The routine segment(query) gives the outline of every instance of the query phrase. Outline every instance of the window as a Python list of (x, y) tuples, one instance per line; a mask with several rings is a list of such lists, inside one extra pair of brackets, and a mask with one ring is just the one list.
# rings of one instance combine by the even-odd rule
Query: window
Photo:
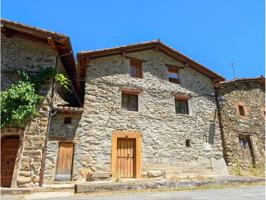
[(65, 117), (64, 120), (64, 124), (71, 124), (71, 119), (72, 121), (71, 117)]
[(241, 138), (241, 136), (239, 139), (239, 143), (241, 148), (246, 148), (248, 143), (245, 139), (246, 138)]
[(243, 105), (238, 105), (239, 114), (242, 116), (245, 116), (245, 110)]
[(177, 114), (189, 114), (188, 107), (188, 100), (182, 99), (175, 99), (175, 109)]
[(178, 69), (176, 66), (168, 66), (168, 76), (169, 82), (170, 82), (174, 83), (179, 84)]
[(138, 111), (138, 94), (130, 93), (123, 93), (122, 91), (122, 110), (133, 111)]
[(130, 63), (130, 76), (136, 78), (142, 78), (142, 63), (141, 61), (131, 60)]
[(190, 139), (186, 139), (186, 147), (191, 147), (191, 140)]

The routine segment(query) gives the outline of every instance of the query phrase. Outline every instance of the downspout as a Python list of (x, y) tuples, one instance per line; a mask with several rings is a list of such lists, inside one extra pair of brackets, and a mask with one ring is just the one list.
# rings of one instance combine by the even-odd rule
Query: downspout
[[(56, 113), (52, 113), (53, 109), (53, 100), (55, 88), (55, 79), (53, 78), (52, 84), (52, 88), (50, 98), (49, 108), (48, 121), (45, 137), (45, 141), (44, 146), (42, 150), (42, 156), (40, 172), (39, 177), (39, 186), (42, 187), (43, 185), (44, 175), (45, 167), (45, 163), (47, 155), (47, 149), (49, 134), (50, 125), (51, 121), (51, 117)], [(56, 56), (55, 70), (57, 73), (58, 59), (59, 55), (57, 53)]]

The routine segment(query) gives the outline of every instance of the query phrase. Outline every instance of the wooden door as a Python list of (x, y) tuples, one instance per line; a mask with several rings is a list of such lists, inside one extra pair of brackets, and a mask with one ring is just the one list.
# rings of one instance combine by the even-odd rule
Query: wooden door
[(69, 142), (60, 142), (59, 144), (59, 148), (57, 162), (57, 168), (56, 173), (55, 180), (60, 181), (70, 181), (72, 177), (72, 173), (73, 155), (73, 143)]
[(247, 136), (242, 136), (238, 139), (240, 140), (240, 145), (242, 157), (242, 160), (243, 164), (249, 165), (253, 164), (254, 161), (253, 154), (251, 146), (250, 138)]
[(117, 169), (117, 176), (123, 178), (135, 178), (136, 176), (136, 141), (135, 139), (123, 138), (118, 138), (117, 141), (117, 165), (116, 163)]
[(17, 136), (7, 136), (9, 137), (4, 137), (1, 141), (1, 187), (10, 187), (11, 185), (14, 168), (17, 154), (19, 145), (19, 137)]

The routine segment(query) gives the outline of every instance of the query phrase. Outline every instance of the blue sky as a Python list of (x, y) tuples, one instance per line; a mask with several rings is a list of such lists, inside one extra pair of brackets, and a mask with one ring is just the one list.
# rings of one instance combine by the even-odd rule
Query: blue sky
[(265, 42), (264, 35), (265, 31), (264, 26), (264, 0), (133, 0), (71, 0), (45, 0), (41, 1), (31, 0), (19, 1), (21, 0), (2, 0), (1, 11), (2, 18), (8, 19), (62, 33), (70, 36), (73, 48), (75, 53), (82, 50), (88, 50), (111, 47), (121, 45), (136, 43), (160, 38), (163, 42), (203, 65), (228, 79), (233, 79), (233, 71), (230, 63), (235, 62), (236, 77), (252, 77), (264, 74), (264, 60), (265, 52), (264, 48)]

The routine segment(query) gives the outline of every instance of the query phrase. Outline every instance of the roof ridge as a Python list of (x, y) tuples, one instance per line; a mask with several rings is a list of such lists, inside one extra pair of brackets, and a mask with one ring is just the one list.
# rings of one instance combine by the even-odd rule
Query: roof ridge
[(78, 51), (77, 54), (90, 53), (94, 52), (107, 50), (119, 48), (128, 47), (138, 45), (152, 43), (156, 43), (161, 42), (160, 39), (155, 39), (153, 40), (149, 40), (142, 42), (135, 43), (124, 45), (115, 46), (106, 48), (96, 49), (92, 50)]

